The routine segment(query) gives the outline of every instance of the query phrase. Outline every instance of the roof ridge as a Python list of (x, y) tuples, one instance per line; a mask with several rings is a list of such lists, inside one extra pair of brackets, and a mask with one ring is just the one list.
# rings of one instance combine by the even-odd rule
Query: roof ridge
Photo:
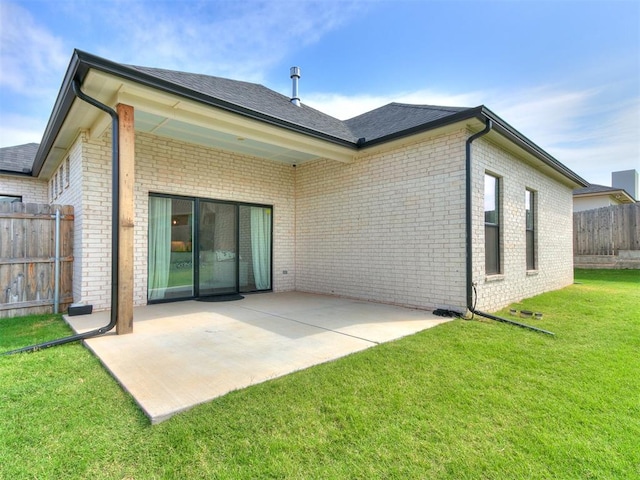
[(391, 102), (389, 105), (399, 106), (400, 107), (425, 109), (447, 111), (459, 111), (469, 109), (474, 107), (464, 107), (446, 106), (426, 104), (413, 104), (397, 102)]

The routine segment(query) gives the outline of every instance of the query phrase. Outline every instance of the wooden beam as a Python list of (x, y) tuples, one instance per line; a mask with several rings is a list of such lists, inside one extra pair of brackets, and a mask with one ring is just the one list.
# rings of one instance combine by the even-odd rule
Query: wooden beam
[(133, 304), (134, 270), (133, 254), (134, 242), (134, 189), (135, 173), (134, 169), (135, 155), (134, 107), (124, 104), (118, 104), (116, 108), (119, 118), (119, 174), (120, 178), (119, 199), (120, 209), (118, 223), (119, 247), (118, 270), (118, 317), (116, 327), (117, 334), (133, 333)]

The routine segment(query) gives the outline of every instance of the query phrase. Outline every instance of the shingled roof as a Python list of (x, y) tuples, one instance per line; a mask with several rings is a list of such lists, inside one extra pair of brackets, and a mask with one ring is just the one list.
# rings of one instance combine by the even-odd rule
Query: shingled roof
[(266, 116), (293, 124), (336, 138), (352, 143), (375, 140), (394, 135), (446, 117), (454, 114), (473, 109), (461, 107), (448, 107), (392, 103), (345, 121), (340, 120), (303, 104), (299, 107), (292, 104), (290, 98), (259, 84), (206, 75), (138, 66), (128, 65), (129, 68), (215, 99), (223, 101)]
[(30, 173), (37, 152), (40, 144), (34, 143), (29, 143), (27, 144), (0, 148), (0, 169), (7, 172), (24, 173)]
[(222, 78), (213, 76), (117, 63), (79, 50), (75, 50), (43, 137), (43, 141), (33, 163), (33, 175), (39, 175), (75, 99), (73, 82), (83, 83), (90, 70), (100, 71), (138, 84), (142, 86), (188, 99), (210, 107), (223, 109), (230, 113), (284, 128), (294, 132), (318, 138), (356, 151), (379, 143), (456, 123), (474, 119), (486, 124), (491, 121), (494, 132), (504, 137), (531, 154), (577, 185), (588, 185), (585, 181), (501, 119), (483, 105), (471, 108), (392, 103), (345, 121), (340, 120), (303, 104), (299, 106), (293, 105), (288, 97), (258, 84)]
[(185, 88), (216, 100), (220, 100), (269, 117), (307, 128), (311, 130), (323, 133), (328, 136), (354, 143), (359, 139), (342, 121), (303, 104), (299, 107), (292, 104), (290, 98), (259, 84), (206, 75), (182, 72), (162, 69), (137, 66), (128, 66), (140, 72)]
[(622, 199), (628, 202), (633, 202), (634, 200), (632, 196), (628, 192), (621, 188), (617, 187), (612, 187), (594, 184), (590, 184), (589, 186), (581, 188), (574, 189), (573, 194), (575, 196), (584, 196), (602, 194), (615, 195), (617, 194), (622, 196)]
[(458, 107), (446, 107), (426, 105), (417, 105), (398, 103), (394, 102), (345, 121), (346, 125), (355, 133), (358, 138), (364, 138), (368, 142), (397, 134), (402, 131), (414, 129), (428, 123), (445, 118), (454, 114), (473, 109)]

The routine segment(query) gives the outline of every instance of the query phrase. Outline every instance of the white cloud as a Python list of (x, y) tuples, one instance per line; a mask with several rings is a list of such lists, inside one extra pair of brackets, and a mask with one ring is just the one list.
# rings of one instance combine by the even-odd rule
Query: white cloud
[[(345, 24), (372, 4), (365, 2), (291, 2), (277, 1), (148, 3), (124, 1), (102, 2), (85, 1), (63, 2), (60, 7), (78, 30), (64, 34), (70, 46), (42, 25), (23, 7), (0, 0), (0, 84), (3, 100), (0, 140), (3, 146), (39, 140), (73, 47), (84, 49), (115, 61), (216, 75), (249, 81), (264, 82), (265, 72), (302, 47), (314, 44), (329, 32)], [(546, 85), (519, 89), (499, 90), (479, 90), (460, 93), (429, 89), (349, 96), (327, 92), (305, 92), (302, 102), (338, 118), (347, 119), (391, 102), (472, 107), (484, 104), (510, 124), (590, 182), (608, 184), (611, 171), (640, 167), (640, 100), (636, 97), (622, 106), (609, 101), (616, 86), (609, 85), (596, 89), (576, 89), (566, 86)], [(12, 96), (21, 101), (20, 115), (10, 109), (3, 99)], [(39, 112), (28, 118), (29, 111)]]
[(29, 143), (40, 143), (46, 124), (46, 118), (37, 119), (29, 116), (12, 114), (5, 114), (3, 111), (0, 124), (0, 147), (12, 146)]
[(208, 2), (186, 4), (179, 17), (175, 16), (175, 9), (164, 9), (161, 3), (126, 3), (127, 9), (118, 4), (102, 4), (102, 15), (109, 17), (109, 21), (120, 27), (112, 32), (114, 44), (104, 46), (100, 54), (113, 58), (113, 50), (118, 51), (118, 61), (132, 62), (142, 65), (189, 71), (251, 81), (262, 81), (266, 70), (294, 51), (316, 42), (327, 33), (348, 21), (361, 4), (354, 2), (257, 2), (220, 3)]
[(29, 12), (20, 6), (6, 2), (0, 2), (0, 17), (1, 21), (0, 36), (0, 87), (5, 88), (15, 93), (29, 97), (47, 97), (56, 94), (55, 85), (59, 83), (70, 54), (65, 50), (62, 40), (52, 34), (44, 28), (36, 23)]
[(549, 148), (549, 152), (561, 159), (565, 164), (579, 173), (591, 183), (611, 186), (611, 172), (616, 171), (634, 169), (640, 171), (640, 98), (623, 105), (613, 105), (596, 115), (592, 115), (589, 121), (582, 124), (568, 139), (574, 138), (574, 142), (560, 143)]

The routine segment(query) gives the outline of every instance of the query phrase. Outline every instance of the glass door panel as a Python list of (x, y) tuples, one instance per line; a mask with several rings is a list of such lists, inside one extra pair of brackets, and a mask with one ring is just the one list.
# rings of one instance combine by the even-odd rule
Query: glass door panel
[(184, 298), (193, 296), (193, 251), (192, 247), (193, 231), (193, 212), (194, 204), (192, 200), (153, 196), (149, 196), (148, 272), (148, 300), (162, 300), (178, 298)]
[(238, 292), (238, 282), (237, 269), (238, 262), (237, 255), (237, 205), (200, 200), (199, 207), (199, 295), (204, 296)]
[(271, 249), (272, 211), (270, 207), (249, 206), (241, 205), (239, 209), (240, 239), (240, 257), (239, 266), (240, 292), (247, 292), (271, 289)]

